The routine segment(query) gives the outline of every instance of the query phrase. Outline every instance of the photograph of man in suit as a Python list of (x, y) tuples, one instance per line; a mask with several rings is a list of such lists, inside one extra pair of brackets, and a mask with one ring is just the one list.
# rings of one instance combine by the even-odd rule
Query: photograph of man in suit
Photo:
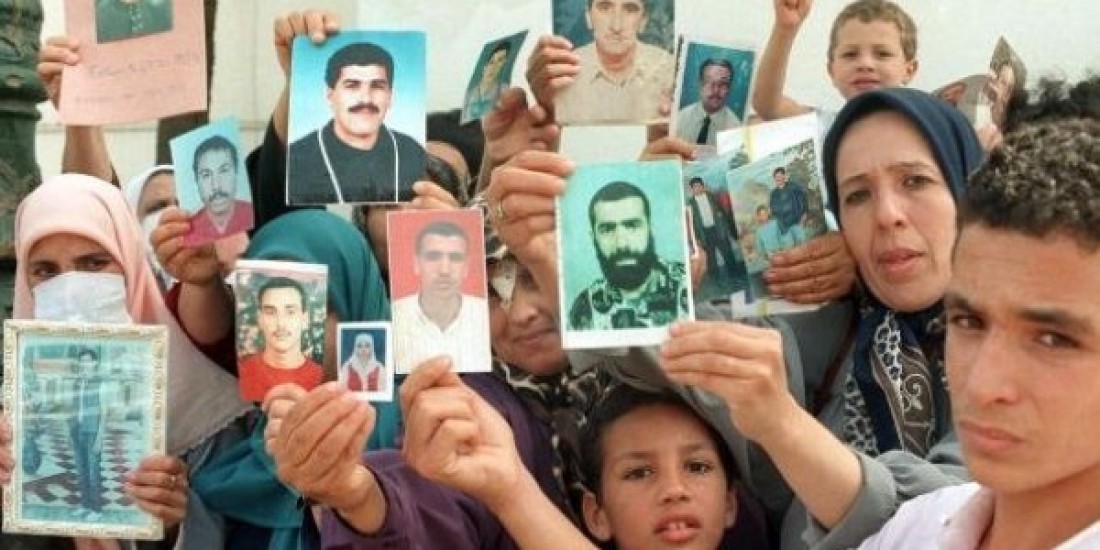
[[(691, 195), (688, 201), (692, 214), (693, 228), (698, 241), (706, 254), (708, 276), (719, 277), (724, 275), (734, 281), (744, 280), (744, 276), (741, 259), (734, 253), (732, 241), (738, 239), (736, 227), (712, 192), (707, 191), (704, 180), (700, 177), (695, 177), (690, 180)], [(719, 255), (721, 255), (722, 270), (719, 269)]]
[(327, 124), (290, 144), (289, 151), (287, 194), (290, 204), (327, 204), (351, 202), (396, 202), (401, 197), (411, 197), (411, 185), (424, 175), (425, 152), (415, 139), (386, 125), (385, 120), (394, 99), (393, 78), (395, 67), (391, 54), (375, 43), (361, 42), (346, 45), (332, 54), (325, 67), (326, 98), (334, 116)]
[(731, 87), (734, 77), (734, 69), (732, 63), (725, 59), (707, 58), (699, 67), (699, 100), (681, 109), (677, 115), (677, 135), (686, 141), (700, 145), (717, 146), (717, 133), (741, 125), (741, 120), (728, 105)]

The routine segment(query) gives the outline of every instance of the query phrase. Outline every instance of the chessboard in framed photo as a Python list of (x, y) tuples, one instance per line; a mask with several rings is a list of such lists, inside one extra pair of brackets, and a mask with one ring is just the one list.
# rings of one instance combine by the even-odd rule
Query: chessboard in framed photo
[(163, 522), (142, 510), (123, 490), (125, 478), (148, 455), (165, 452), (167, 331), (164, 326), (69, 323), (11, 320), (4, 324), (4, 408), (12, 424), (14, 436), (12, 450), (17, 462), (10, 484), (3, 486), (4, 532), (101, 538), (156, 540), (163, 538)]

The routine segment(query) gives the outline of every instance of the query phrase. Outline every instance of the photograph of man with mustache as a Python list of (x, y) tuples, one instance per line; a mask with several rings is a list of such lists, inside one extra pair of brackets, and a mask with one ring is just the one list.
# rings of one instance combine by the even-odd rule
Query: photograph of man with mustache
[(329, 57), (325, 70), (325, 96), (333, 118), (321, 127), (296, 140), (290, 145), (287, 172), (287, 195), (289, 204), (322, 204), (376, 202), (393, 202), (412, 199), (412, 183), (424, 175), (425, 155), (423, 148), (415, 139), (386, 125), (385, 121), (394, 99), (394, 61), (389, 52), (374, 43), (358, 42), (343, 46)]
[(656, 252), (649, 199), (636, 185), (623, 181), (614, 181), (602, 187), (591, 199), (588, 212), (597, 259), (603, 276), (593, 282), (575, 298), (569, 313), (568, 330), (596, 330), (659, 327), (689, 315), (688, 301), (691, 297), (687, 285), (685, 266), (682, 261), (660, 259)]
[[(485, 297), (464, 293), (464, 287), (469, 290), (468, 279), (485, 281), (475, 270), (484, 270), (484, 249), (471, 238), (464, 226), (480, 227), (479, 219), (463, 225), (461, 216), (478, 216), (475, 211), (429, 213), (436, 218), (417, 230), (413, 250), (412, 270), (418, 280), (416, 291), (400, 298), (395, 287), (392, 312), (395, 340), (395, 362), (398, 373), (407, 373), (421, 363), (436, 356), (446, 355), (452, 359), (455, 371), (486, 371), (490, 368), (488, 303)], [(409, 225), (395, 225), (394, 219), (400, 216), (415, 216), (421, 212), (403, 212), (390, 214), (389, 233), (396, 235), (408, 234)], [(391, 265), (398, 265), (398, 261), (392, 258), (391, 248)]]
[(252, 206), (250, 202), (237, 199), (239, 153), (233, 143), (224, 136), (214, 135), (201, 142), (195, 150), (192, 168), (194, 176), (203, 205), (191, 218), (192, 229), (186, 236), (187, 244), (194, 246), (213, 241), (225, 236), (251, 229), (254, 223)]

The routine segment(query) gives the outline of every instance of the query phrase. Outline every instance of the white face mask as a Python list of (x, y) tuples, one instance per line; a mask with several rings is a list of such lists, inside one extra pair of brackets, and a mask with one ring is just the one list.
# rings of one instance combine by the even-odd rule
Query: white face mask
[(53, 321), (129, 324), (133, 322), (127, 308), (125, 280), (121, 274), (113, 273), (96, 273), (72, 271), (54, 277), (39, 284), (33, 290), (35, 305), (35, 319)]
[(144, 236), (144, 241), (147, 260), (155, 275), (165, 289), (171, 288), (175, 280), (160, 264), (152, 247), (150, 240), (151, 234), (159, 225), (163, 211), (163, 208), (147, 215), (141, 221), (141, 225)]

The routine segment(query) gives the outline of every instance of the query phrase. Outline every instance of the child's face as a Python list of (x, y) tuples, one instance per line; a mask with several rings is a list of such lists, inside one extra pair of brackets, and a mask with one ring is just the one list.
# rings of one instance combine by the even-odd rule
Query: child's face
[(843, 24), (837, 33), (836, 45), (828, 65), (828, 71), (835, 86), (846, 100), (858, 94), (869, 90), (907, 85), (917, 71), (917, 60), (906, 60), (902, 47), (900, 31), (895, 23), (884, 21), (863, 22), (857, 19), (851, 19)]
[(734, 524), (736, 516), (735, 496), (730, 488), (713, 439), (699, 419), (682, 408), (661, 404), (654, 404), (635, 409), (606, 427), (601, 443), (603, 458), (599, 501), (592, 494), (586, 494), (583, 509), (586, 523), (593, 534), (604, 541), (614, 539), (618, 548), (625, 550), (665, 548), (694, 548), (712, 550), (717, 547), (726, 529)]

